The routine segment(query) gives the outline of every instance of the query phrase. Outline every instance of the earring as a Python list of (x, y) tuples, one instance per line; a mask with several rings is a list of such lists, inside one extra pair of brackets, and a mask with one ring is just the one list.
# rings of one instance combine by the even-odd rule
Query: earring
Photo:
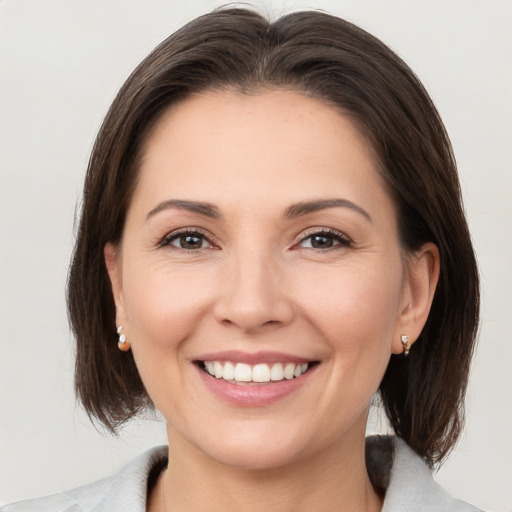
[(403, 346), (403, 352), (405, 356), (408, 356), (410, 348), (410, 345), (408, 337), (406, 334), (402, 334), (401, 337), (401, 342)]
[(130, 350), (130, 344), (127, 340), (126, 335), (121, 333), (123, 326), (122, 325), (118, 326), (117, 331), (116, 331), (119, 336), (118, 343), (118, 347), (120, 351), (126, 352)]

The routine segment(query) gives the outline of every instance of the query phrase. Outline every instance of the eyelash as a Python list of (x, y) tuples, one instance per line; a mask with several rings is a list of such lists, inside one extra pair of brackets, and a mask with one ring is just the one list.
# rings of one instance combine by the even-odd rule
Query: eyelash
[[(187, 228), (167, 234), (158, 244), (158, 248), (171, 246), (174, 249), (188, 253), (201, 251), (205, 249), (211, 249), (218, 248), (211, 241), (212, 236), (197, 228)], [(326, 248), (312, 247), (302, 247), (319, 252), (326, 252), (341, 247), (350, 248), (352, 244), (351, 240), (340, 232), (333, 229), (316, 229), (312, 230), (300, 237), (299, 241), (291, 249), (299, 249), (304, 242), (311, 239), (316, 236), (332, 240), (338, 244)], [(171, 243), (187, 235), (201, 239), (202, 244), (206, 241), (210, 247), (200, 247), (195, 249), (179, 247)]]
[[(192, 252), (197, 252), (201, 251), (205, 249), (216, 248), (214, 244), (210, 240), (212, 237), (200, 229), (196, 228), (187, 228), (167, 234), (161, 241), (158, 245), (159, 248), (171, 246), (174, 249), (180, 251), (189, 253)], [(197, 249), (187, 249), (182, 247), (174, 246), (172, 242), (181, 238), (188, 235), (196, 237), (209, 244), (209, 247), (201, 247)]]
[(321, 252), (325, 252), (330, 250), (334, 250), (341, 246), (346, 248), (351, 247), (352, 243), (351, 240), (340, 232), (333, 229), (316, 229), (302, 236), (299, 241), (295, 246), (299, 248), (302, 243), (309, 239), (311, 239), (316, 236), (332, 239), (333, 241), (338, 242), (338, 245), (322, 249), (323, 248), (308, 247), (306, 248)]

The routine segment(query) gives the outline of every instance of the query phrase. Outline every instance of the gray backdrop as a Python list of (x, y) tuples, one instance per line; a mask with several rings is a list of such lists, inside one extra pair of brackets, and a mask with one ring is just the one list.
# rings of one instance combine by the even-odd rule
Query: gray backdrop
[[(161, 40), (186, 21), (225, 2), (209, 1), (174, 2), (149, 0), (0, 0), (0, 483), (0, 505), (13, 500), (51, 493), (108, 475), (146, 447), (166, 442), (163, 422), (155, 419), (138, 420), (129, 425), (118, 439), (98, 434), (75, 403), (72, 388), (73, 348), (65, 315), (64, 289), (73, 236), (73, 217), (89, 152), (103, 116), (113, 96), (132, 68)], [(512, 98), (512, 2), (505, 0), (351, 1), (347, 0), (269, 1), (256, 4), (274, 15), (299, 8), (320, 8), (353, 20), (391, 45), (414, 69), (431, 92), (451, 135), (459, 165), (469, 220), (481, 266), (483, 290), (482, 328), (468, 396), (468, 423), (462, 442), (436, 478), (452, 493), (490, 511), (512, 511), (512, 437), (509, 433), (512, 422), (512, 344), (510, 338), (510, 318), (512, 314), (512, 207)]]

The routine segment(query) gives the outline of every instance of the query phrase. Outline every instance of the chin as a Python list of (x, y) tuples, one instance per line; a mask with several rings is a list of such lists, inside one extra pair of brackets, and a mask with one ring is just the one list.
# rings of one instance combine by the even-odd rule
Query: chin
[[(276, 427), (275, 423), (265, 425), (260, 422), (251, 422), (253, 425), (243, 424), (224, 426), (218, 425), (207, 432), (200, 428), (197, 435), (190, 429), (183, 432), (188, 444), (195, 448), (196, 455), (206, 463), (209, 460), (225, 466), (243, 470), (265, 470), (276, 469), (292, 463), (304, 456), (308, 446), (312, 449), (312, 443), (304, 441), (307, 436), (295, 434), (288, 429)], [(170, 447), (181, 441), (175, 438), (170, 441)]]
[(247, 446), (228, 446), (223, 449), (212, 450), (205, 454), (218, 463), (227, 466), (240, 470), (244, 470), (259, 471), (277, 469), (289, 465), (298, 459), (300, 454), (291, 451), (278, 445), (278, 443), (268, 443), (267, 441), (266, 446), (257, 445)]

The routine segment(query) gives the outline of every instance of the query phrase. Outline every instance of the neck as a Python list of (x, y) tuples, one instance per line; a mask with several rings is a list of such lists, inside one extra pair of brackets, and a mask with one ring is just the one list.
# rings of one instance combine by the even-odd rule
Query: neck
[(356, 442), (352, 439), (340, 441), (325, 451), (278, 468), (264, 469), (244, 469), (229, 467), (211, 459), (181, 438), (169, 431), (169, 465), (158, 487), (165, 486), (166, 512), (184, 512), (202, 510), (217, 512), (241, 511), (250, 512), (268, 509), (277, 512), (327, 511), (376, 512), (382, 508), (382, 501), (371, 485), (364, 462), (364, 436)]

